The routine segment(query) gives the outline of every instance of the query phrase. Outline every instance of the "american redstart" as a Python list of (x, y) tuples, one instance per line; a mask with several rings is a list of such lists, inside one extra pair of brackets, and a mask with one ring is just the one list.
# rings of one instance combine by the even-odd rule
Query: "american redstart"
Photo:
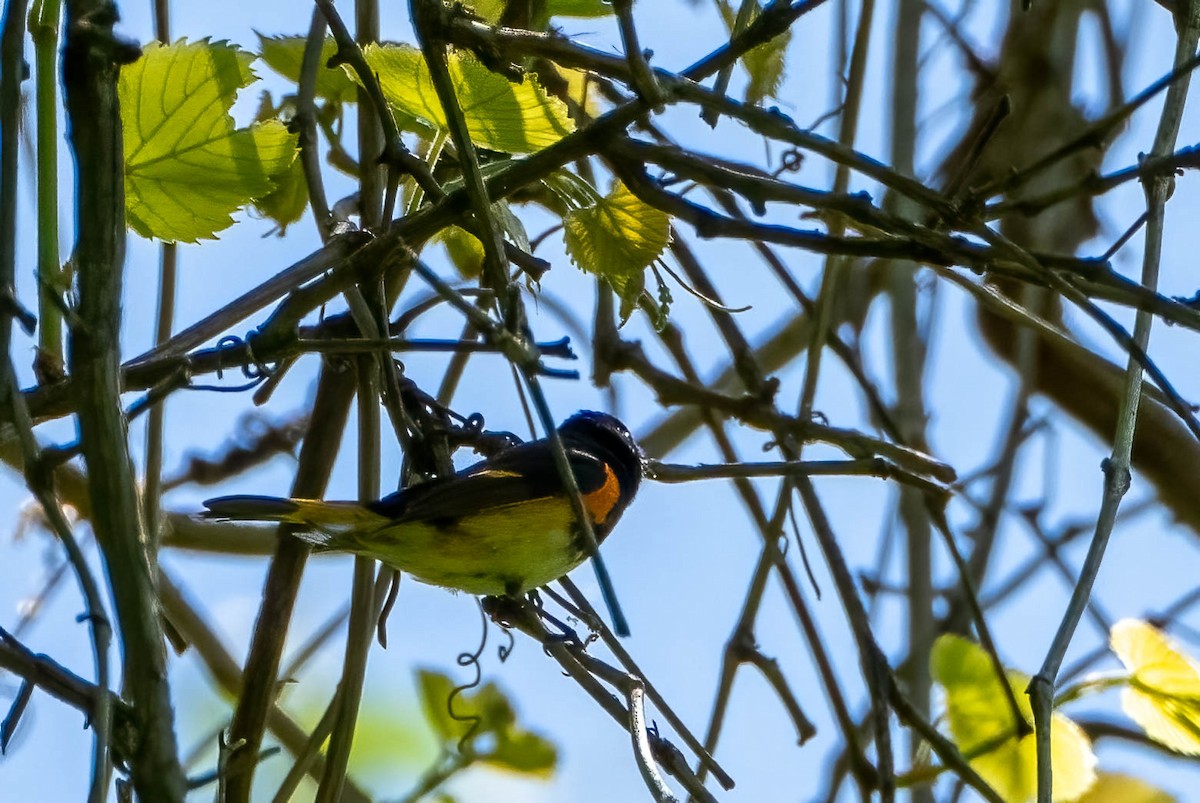
[[(204, 502), (206, 519), (288, 522), (306, 529), (296, 534), (320, 551), (344, 551), (375, 558), (424, 582), (481, 595), (517, 594), (542, 586), (570, 572), (588, 556), (588, 546), (556, 466), (550, 441), (542, 439), (515, 446), (453, 475), (411, 486), (370, 504), (239, 495), (215, 498)], [(558, 430), (597, 540), (604, 540), (636, 493), (642, 476), (642, 453), (628, 430), (619, 420), (602, 412), (582, 411), (567, 419)]]

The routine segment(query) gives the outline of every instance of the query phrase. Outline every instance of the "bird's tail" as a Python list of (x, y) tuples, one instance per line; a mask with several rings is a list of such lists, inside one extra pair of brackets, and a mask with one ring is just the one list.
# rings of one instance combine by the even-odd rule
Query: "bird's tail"
[(306, 528), (307, 532), (297, 533), (298, 537), (319, 547), (338, 549), (348, 548), (342, 542), (346, 534), (382, 523), (384, 518), (357, 503), (301, 499), (294, 499), (249, 495), (235, 495), (206, 500), (203, 504), (208, 509), (200, 515), (207, 519), (292, 523)]

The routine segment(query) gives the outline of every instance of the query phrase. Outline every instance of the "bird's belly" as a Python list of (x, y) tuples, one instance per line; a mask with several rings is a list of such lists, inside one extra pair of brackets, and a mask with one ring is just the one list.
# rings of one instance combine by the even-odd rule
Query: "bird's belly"
[(411, 522), (375, 533), (364, 539), (364, 553), (372, 555), (424, 582), (482, 595), (498, 595), (527, 591), (555, 580), (575, 568), (585, 557), (573, 526), (574, 520), (569, 504), (562, 500), (547, 498), (475, 513), (467, 519), (442, 523)]

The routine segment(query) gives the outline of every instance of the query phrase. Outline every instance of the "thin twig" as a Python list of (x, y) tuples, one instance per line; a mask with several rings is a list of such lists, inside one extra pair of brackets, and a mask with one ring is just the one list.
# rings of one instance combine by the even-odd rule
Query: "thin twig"
[[(1040, 670), (1031, 680), (1028, 690), (1033, 710), (1036, 731), (1038, 803), (1051, 803), (1053, 796), (1051, 753), (1051, 720), (1056, 678), (1078, 622), (1087, 606), (1121, 502), (1131, 482), (1130, 463), (1142, 389), (1143, 364), (1131, 354), (1126, 367), (1126, 378), (1111, 455), (1103, 464), (1104, 482), (1102, 500), (1092, 541), (1079, 575), (1079, 579)], [(1200, 63), (1200, 57), (1194, 56), (1200, 35), (1200, 0), (1191, 0), (1177, 17), (1178, 37), (1174, 59), (1176, 67), (1171, 76), (1151, 153), (1152, 157), (1164, 158), (1174, 151), (1187, 96), (1191, 70)], [(1141, 284), (1153, 291), (1158, 287), (1165, 205), (1173, 185), (1173, 176), (1151, 176), (1144, 181), (1148, 214), (1142, 269)], [(1135, 320), (1133, 343), (1143, 354), (1148, 344), (1153, 315), (1139, 310)]]

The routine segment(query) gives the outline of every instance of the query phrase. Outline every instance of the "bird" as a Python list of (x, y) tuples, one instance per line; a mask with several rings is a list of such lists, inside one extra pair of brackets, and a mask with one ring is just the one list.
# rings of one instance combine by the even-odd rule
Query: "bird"
[[(481, 596), (518, 596), (566, 575), (592, 553), (558, 469), (549, 438), (518, 444), (449, 476), (413, 485), (371, 503), (243, 495), (226, 496), (205, 500), (202, 518), (235, 521), (285, 522), (297, 526), (295, 535), (322, 552), (347, 552), (376, 559), (423, 582)], [(614, 416), (594, 411), (579, 411), (557, 428), (597, 542), (604, 541), (637, 493), (643, 473), (643, 453), (626, 426)]]

